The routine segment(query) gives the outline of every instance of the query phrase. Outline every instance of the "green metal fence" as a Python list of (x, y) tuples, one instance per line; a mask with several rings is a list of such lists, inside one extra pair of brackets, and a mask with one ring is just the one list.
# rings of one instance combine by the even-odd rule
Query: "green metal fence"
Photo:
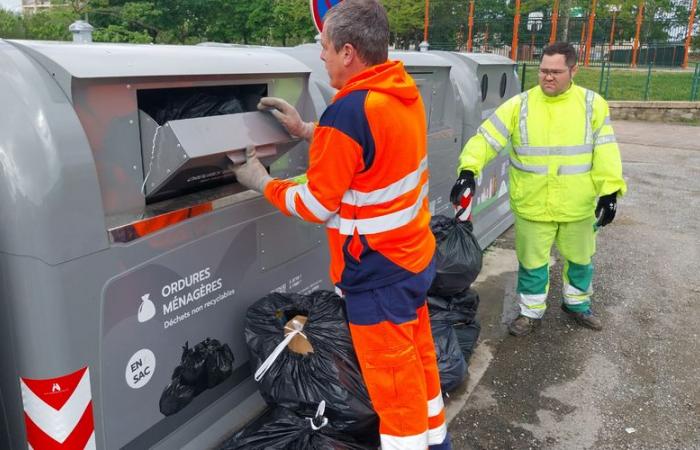
[[(670, 70), (666, 68), (658, 68), (651, 59), (645, 66), (640, 65), (636, 69), (622, 68), (616, 63), (602, 61), (598, 67), (580, 68), (574, 82), (584, 87), (595, 90), (608, 100), (646, 100), (669, 101), (700, 101), (700, 63), (696, 63), (688, 70)], [(518, 72), (521, 79), (521, 88), (525, 90), (537, 84), (537, 75), (538, 63), (532, 62), (526, 62), (518, 65)]]

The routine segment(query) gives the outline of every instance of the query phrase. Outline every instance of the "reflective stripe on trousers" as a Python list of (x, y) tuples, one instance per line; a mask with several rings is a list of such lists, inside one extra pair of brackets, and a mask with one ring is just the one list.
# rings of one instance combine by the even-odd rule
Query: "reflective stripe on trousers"
[[(353, 343), (372, 404), (380, 419), (380, 434), (382, 449), (411, 450), (424, 450), (430, 445), (443, 444), (443, 448), (449, 449), (449, 441), (445, 444), (447, 432), (439, 375), (427, 306), (424, 292), (417, 292), (415, 279), (409, 279), (385, 287), (357, 293), (345, 292), (346, 305)], [(428, 274), (432, 278), (433, 271), (432, 266)], [(424, 283), (426, 292), (430, 281)]]
[(593, 268), (591, 260), (595, 250), (595, 233), (593, 229), (594, 217), (576, 222), (534, 222), (515, 215), (516, 251), (519, 263), (518, 282), (517, 291), (521, 314), (534, 318), (540, 318), (544, 316), (549, 285), (549, 265), (551, 246), (555, 244), (565, 261), (563, 271), (563, 300), (572, 311), (581, 311), (589, 308), (592, 291), (592, 282)]

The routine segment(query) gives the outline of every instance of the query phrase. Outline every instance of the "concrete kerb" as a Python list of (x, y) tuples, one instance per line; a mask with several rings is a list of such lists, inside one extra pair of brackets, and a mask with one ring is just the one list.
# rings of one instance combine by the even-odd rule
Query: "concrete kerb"
[(506, 325), (515, 313), (515, 282), (517, 271), (517, 260), (512, 245), (513, 232), (511, 228), (489, 248), (484, 253), (482, 270), (473, 287), (479, 294), (480, 300), (478, 315), (481, 325), (481, 332), (480, 337), (469, 362), (469, 374), (464, 384), (446, 396), (446, 419), (449, 424), (459, 413), (466, 404), (472, 393), (493, 360), (498, 345), (507, 335)]

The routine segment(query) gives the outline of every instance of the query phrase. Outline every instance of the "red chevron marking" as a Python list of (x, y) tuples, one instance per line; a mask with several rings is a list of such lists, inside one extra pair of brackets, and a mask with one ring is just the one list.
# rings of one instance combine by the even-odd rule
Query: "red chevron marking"
[(41, 380), (22, 378), (27, 387), (47, 404), (56, 410), (60, 410), (72, 395), (76, 387), (87, 369), (87, 366), (71, 374), (56, 378)]
[(78, 423), (72, 432), (64, 442), (60, 443), (53, 439), (33, 422), (26, 413), (24, 415), (28, 442), (35, 450), (73, 450), (84, 449), (94, 430), (93, 411), (92, 402), (90, 402), (85, 410)]

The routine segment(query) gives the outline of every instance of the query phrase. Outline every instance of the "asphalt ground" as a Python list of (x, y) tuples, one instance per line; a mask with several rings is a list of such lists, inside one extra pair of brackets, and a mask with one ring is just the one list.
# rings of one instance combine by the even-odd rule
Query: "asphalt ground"
[(514, 291), (517, 267), (512, 227), (485, 252), (485, 266), (475, 286), (481, 297), (479, 316), (483, 331), (471, 363), (468, 383), (449, 397), (447, 411), (454, 449), (700, 449), (700, 181), (700, 127), (619, 121), (613, 124), (621, 150), (628, 193), (619, 203), (616, 220), (599, 232), (595, 265), (593, 307), (604, 323), (604, 330), (597, 332), (579, 327), (560, 310), (562, 264), (556, 251), (552, 252), (548, 309), (540, 327), (531, 335), (519, 338), (508, 336), (505, 324), (517, 314)]

